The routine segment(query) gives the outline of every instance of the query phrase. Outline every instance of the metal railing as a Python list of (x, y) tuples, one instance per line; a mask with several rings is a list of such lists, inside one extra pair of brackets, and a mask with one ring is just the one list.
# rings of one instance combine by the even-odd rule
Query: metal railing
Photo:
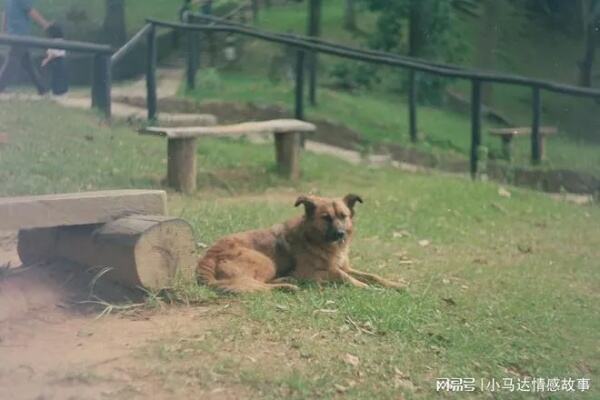
[(111, 56), (111, 67), (114, 68), (124, 59), (127, 54), (131, 52), (134, 48), (144, 40), (149, 31), (152, 27), (150, 23), (146, 24), (128, 41)]
[(110, 46), (76, 41), (49, 39), (18, 35), (0, 34), (0, 45), (32, 47), (35, 48), (53, 48), (76, 52), (93, 54), (94, 58), (92, 75), (93, 77), (91, 90), (92, 106), (101, 110), (107, 118), (111, 118), (111, 91), (112, 81), (110, 56), (113, 52)]
[[(471, 80), (471, 132), (470, 171), (473, 176), (477, 175), (479, 147), (481, 143), (482, 108), (481, 89), (483, 83), (497, 83), (515, 85), (531, 88), (532, 94), (531, 160), (534, 165), (541, 162), (541, 90), (569, 95), (600, 99), (600, 90), (569, 85), (514, 75), (486, 72), (445, 64), (428, 62), (418, 59), (377, 51), (359, 49), (305, 36), (267, 32), (251, 27), (196, 13), (194, 17), (211, 22), (207, 24), (176, 23), (152, 19), (147, 21), (157, 27), (181, 30), (188, 32), (223, 32), (243, 35), (269, 42), (297, 48), (295, 101), (295, 117), (304, 120), (304, 52), (308, 51), (330, 55), (352, 60), (407, 69), (411, 72), (409, 76), (408, 104), (409, 112), (409, 131), (412, 142), (417, 140), (417, 100), (416, 80), (418, 72), (445, 77)], [(190, 63), (188, 69), (188, 83), (195, 85), (197, 63)], [(156, 67), (149, 67), (148, 71), (151, 75)], [(156, 110), (156, 103), (148, 106)], [(153, 118), (155, 113), (149, 113), (149, 117)], [(149, 98), (156, 95), (149, 93)], [(150, 54), (148, 60), (152, 63)]]

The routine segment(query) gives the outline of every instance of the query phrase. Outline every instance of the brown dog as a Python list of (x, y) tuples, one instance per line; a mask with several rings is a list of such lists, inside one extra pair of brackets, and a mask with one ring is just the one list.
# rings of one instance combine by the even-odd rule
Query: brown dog
[(197, 270), (199, 281), (211, 286), (225, 291), (239, 293), (273, 289), (277, 288), (297, 290), (298, 286), (285, 282), (292, 278), (322, 282), (327, 281), (348, 283), (358, 287), (367, 287), (367, 283), (376, 283), (386, 287), (400, 288), (402, 284), (386, 280), (376, 275), (354, 270), (350, 267), (349, 256), (349, 248), (353, 231), (354, 206), (358, 202), (362, 203), (362, 199), (356, 195), (350, 194), (341, 199), (329, 199), (310, 196), (300, 196), (294, 206), (304, 205), (305, 214), (268, 229), (250, 231), (227, 236), (213, 245), (199, 262)]

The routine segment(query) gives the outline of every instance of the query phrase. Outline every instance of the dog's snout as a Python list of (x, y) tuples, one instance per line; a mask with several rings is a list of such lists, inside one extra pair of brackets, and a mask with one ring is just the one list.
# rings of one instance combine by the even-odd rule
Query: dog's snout
[(337, 240), (343, 239), (346, 235), (346, 231), (342, 229), (336, 229), (334, 232), (334, 238)]

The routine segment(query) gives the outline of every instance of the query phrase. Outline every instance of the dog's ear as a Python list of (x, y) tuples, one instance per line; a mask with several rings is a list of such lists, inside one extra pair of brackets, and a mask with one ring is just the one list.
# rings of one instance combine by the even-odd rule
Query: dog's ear
[(297, 207), (302, 204), (305, 208), (305, 212), (307, 216), (311, 216), (314, 214), (316, 207), (314, 200), (309, 197), (305, 196), (299, 196), (294, 205), (296, 207)]
[(343, 199), (344, 202), (348, 207), (351, 211), (353, 217), (354, 215), (354, 207), (357, 202), (362, 203), (363, 203), (363, 201), (361, 197), (355, 194), (347, 194)]

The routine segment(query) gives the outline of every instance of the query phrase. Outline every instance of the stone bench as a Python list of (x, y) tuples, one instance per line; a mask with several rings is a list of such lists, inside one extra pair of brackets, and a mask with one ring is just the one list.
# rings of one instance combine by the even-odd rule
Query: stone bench
[(185, 193), (192, 193), (196, 188), (197, 163), (196, 148), (196, 140), (201, 137), (238, 137), (249, 135), (269, 134), (274, 136), (276, 159), (279, 172), (289, 179), (297, 179), (300, 174), (299, 162), (301, 134), (306, 133), (312, 133), (316, 131), (315, 125), (303, 121), (292, 119), (273, 120), (256, 122), (249, 122), (231, 125), (192, 127), (148, 127), (141, 130), (139, 134), (165, 136), (168, 141), (168, 149), (167, 182), (170, 187)]
[[(531, 128), (527, 127), (516, 127), (514, 128), (506, 128), (490, 129), (490, 134), (501, 138), (502, 142), (502, 148), (503, 156), (505, 159), (510, 161), (512, 157), (512, 141), (515, 136), (531, 136)], [(544, 148), (544, 140), (545, 136), (557, 134), (558, 131), (556, 127), (540, 127), (540, 156), (543, 160)]]
[(32, 265), (60, 259), (64, 259), (90, 267), (101, 266), (111, 268), (104, 276), (125, 286), (158, 290), (172, 285), (176, 274), (191, 280), (194, 274), (195, 254), (195, 242), (191, 226), (181, 219), (166, 216), (166, 192), (159, 190), (114, 190), (106, 191), (0, 198), (0, 231), (19, 231), (17, 249), (23, 265)]

